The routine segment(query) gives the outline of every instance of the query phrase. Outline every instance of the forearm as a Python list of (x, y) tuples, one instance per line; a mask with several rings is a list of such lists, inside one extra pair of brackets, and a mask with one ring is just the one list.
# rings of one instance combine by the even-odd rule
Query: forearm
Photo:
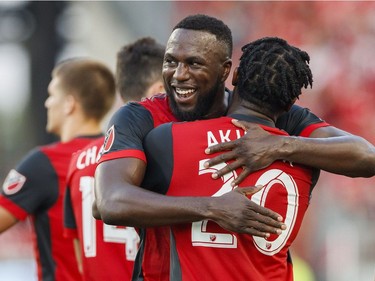
[(248, 234), (261, 237), (268, 237), (272, 233), (279, 235), (286, 227), (280, 215), (255, 203), (247, 198), (245, 190), (253, 190), (253, 187), (234, 190), (218, 197), (174, 197), (162, 195), (151, 192), (136, 187), (134, 188), (127, 188), (126, 194), (117, 194), (110, 203), (110, 208), (107, 207), (105, 212), (101, 214), (103, 221), (109, 224), (139, 227), (149, 227), (169, 225), (205, 220), (211, 220), (215, 222), (225, 229), (234, 232)]
[(279, 159), (281, 159), (314, 167), (333, 173), (353, 177), (370, 177), (375, 175), (375, 147), (361, 137), (349, 135), (334, 137), (320, 138), (286, 137), (284, 137), (282, 143), (277, 152)]
[(101, 217), (98, 209), (97, 206), (96, 200), (94, 200), (94, 202), (92, 206), (92, 213), (94, 218), (98, 220), (101, 220)]
[[(279, 233), (283, 228), (282, 217), (278, 214), (251, 201), (247, 196), (255, 191), (253, 187), (246, 189), (236, 189), (217, 197), (173, 197), (155, 193), (139, 187), (143, 177), (145, 165), (142, 161), (125, 159), (110, 163), (100, 164), (96, 171), (95, 178), (95, 184), (96, 206), (103, 222), (112, 225), (120, 225), (138, 227), (148, 227), (170, 225), (205, 220), (210, 220), (214, 221), (227, 230), (264, 237), (270, 233)], [(120, 170), (126, 164), (128, 169)]]
[(95, 180), (96, 206), (103, 221), (108, 224), (142, 227), (158, 226), (195, 221), (205, 219), (209, 216), (207, 208), (210, 197), (194, 198), (171, 197), (152, 192), (140, 187), (146, 167), (145, 163), (138, 159), (123, 158), (115, 161), (102, 163), (98, 166), (95, 176)]
[(149, 227), (196, 221), (210, 217), (208, 209), (210, 197), (174, 197), (166, 196), (145, 190), (139, 187), (127, 185), (123, 186), (114, 189), (115, 191), (109, 196), (104, 196), (105, 200), (98, 200), (97, 203), (102, 219), (105, 223), (117, 225), (123, 225), (137, 227)]

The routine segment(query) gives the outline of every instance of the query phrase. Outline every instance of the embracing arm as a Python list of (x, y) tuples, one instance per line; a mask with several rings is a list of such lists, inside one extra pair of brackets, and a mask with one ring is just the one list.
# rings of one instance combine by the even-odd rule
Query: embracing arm
[(206, 150), (207, 154), (227, 150), (231, 150), (211, 159), (206, 163), (206, 167), (225, 161), (236, 159), (236, 160), (212, 176), (216, 178), (235, 168), (244, 167), (243, 171), (234, 183), (237, 184), (243, 180), (249, 173), (266, 167), (276, 160), (285, 160), (294, 163), (299, 163), (327, 171), (333, 173), (353, 177), (370, 177), (375, 175), (375, 147), (370, 143), (361, 137), (353, 135), (332, 126), (322, 127), (314, 130), (310, 137), (301, 137), (272, 135), (262, 129), (257, 125), (244, 122), (233, 121), (234, 124), (247, 130), (247, 134), (242, 138), (229, 143), (223, 143), (213, 146)]
[(256, 204), (245, 196), (259, 189), (238, 189), (218, 197), (177, 197), (167, 196), (152, 192), (139, 187), (145, 173), (145, 163), (139, 159), (129, 158), (122, 158), (103, 162), (97, 167), (95, 179), (96, 204), (102, 220), (108, 224), (142, 227), (148, 227), (190, 222), (208, 219), (214, 221), (228, 230), (265, 237), (272, 233), (281, 233), (281, 229), (285, 229), (285, 225), (279, 221), (283, 219), (277, 214)]
[(375, 175), (375, 147), (370, 143), (361, 137), (353, 135), (332, 126), (317, 128), (308, 138), (296, 137), (285, 138), (285, 151), (281, 151), (280, 159), (284, 159), (289, 161), (307, 165), (333, 173), (353, 177), (371, 177)]

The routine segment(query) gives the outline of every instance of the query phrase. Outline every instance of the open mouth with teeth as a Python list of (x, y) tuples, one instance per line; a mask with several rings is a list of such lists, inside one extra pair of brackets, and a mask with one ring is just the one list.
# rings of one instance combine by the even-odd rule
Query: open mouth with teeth
[(194, 89), (188, 89), (176, 88), (175, 91), (178, 99), (183, 100), (185, 100), (191, 98), (193, 96), (194, 96), (196, 90)]

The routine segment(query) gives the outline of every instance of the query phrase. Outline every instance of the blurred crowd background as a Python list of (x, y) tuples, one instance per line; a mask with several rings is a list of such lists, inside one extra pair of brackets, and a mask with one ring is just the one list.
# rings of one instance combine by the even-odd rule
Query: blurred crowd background
[[(56, 62), (69, 57), (88, 56), (101, 60), (115, 70), (116, 54), (120, 47), (142, 36), (152, 36), (165, 45), (174, 25), (187, 14), (204, 13), (221, 18), (232, 30), (235, 44), (234, 65), (238, 63), (241, 46), (255, 39), (266, 36), (279, 36), (309, 53), (314, 79), (313, 89), (307, 89), (298, 102), (335, 126), (365, 138), (375, 144), (375, 2), (349, 2), (331, 1), (288, 2), (204, 1), (200, 2), (182, 1), (115, 1), (88, 2), (0, 1), (0, 180), (3, 181), (7, 173), (31, 147), (53, 141), (55, 137), (45, 134), (46, 114), (44, 107), (51, 70)], [(300, 280), (332, 281), (375, 280), (375, 178), (365, 179), (360, 178), (354, 179), (323, 172), (314, 192), (310, 207), (292, 251), (295, 260), (304, 262), (307, 266), (305, 278)], [(0, 235), (0, 280), (16, 281), (17, 276), (24, 281), (35, 280), (35, 270), (32, 257), (30, 226), (27, 221)], [(313, 274), (312, 279), (308, 279), (309, 272)]]

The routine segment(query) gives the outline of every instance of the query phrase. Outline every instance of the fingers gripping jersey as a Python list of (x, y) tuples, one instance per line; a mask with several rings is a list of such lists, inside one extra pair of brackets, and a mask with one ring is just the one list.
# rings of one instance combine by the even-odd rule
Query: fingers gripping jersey
[(76, 152), (72, 158), (68, 174), (67, 183), (67, 191), (64, 199), (64, 232), (65, 236), (79, 239), (82, 254), (83, 270), (83, 280), (90, 281), (100, 281), (107, 280), (114, 281), (131, 280), (134, 262), (138, 247), (139, 238), (134, 228), (130, 227), (118, 227), (105, 224), (101, 221), (94, 218), (92, 212), (92, 205), (94, 201), (94, 177), (99, 151), (102, 149), (104, 136), (91, 143), (80, 151)]
[[(172, 226), (171, 257), (171, 273), (170, 280), (184, 280), (195, 281), (202, 280), (202, 276), (207, 280), (238, 280), (261, 281), (276, 280), (281, 281), (292, 280), (292, 266), (288, 259), (288, 249), (298, 232), (305, 212), (308, 206), (312, 184), (312, 171), (297, 165), (293, 167), (286, 163), (279, 161), (264, 169), (251, 174), (240, 186), (265, 185), (264, 189), (251, 197), (254, 202), (278, 212), (284, 217), (287, 228), (280, 236), (273, 236), (266, 240), (262, 238), (228, 232), (210, 220)], [(224, 176), (219, 180), (212, 180), (211, 175), (216, 169), (220, 169), (224, 165), (219, 165), (206, 169), (202, 164), (210, 157), (204, 153), (204, 149), (211, 143), (218, 143), (237, 139), (243, 135), (243, 131), (233, 126), (230, 122), (231, 118), (224, 117), (217, 119), (195, 122), (167, 124), (155, 129), (146, 137), (145, 146), (148, 163), (144, 186), (151, 190), (157, 190), (172, 196), (219, 196), (234, 189), (230, 184), (239, 171), (235, 171)], [(285, 134), (274, 128), (262, 127), (273, 134)], [(188, 149), (186, 143), (189, 138)]]
[(36, 148), (27, 155), (25, 157), (15, 169), (10, 172), (3, 185), (2, 192), (0, 196), (0, 204), (21, 221), (31, 214), (35, 233), (35, 241), (34, 246), (38, 269), (38, 276), (39, 280), (69, 281), (75, 281), (81, 278), (78, 270), (74, 252), (72, 239), (67, 239), (63, 237), (63, 223), (62, 219), (63, 205), (63, 195), (65, 191), (67, 170), (72, 153), (88, 144), (93, 139), (91, 137), (77, 138), (65, 143), (58, 142), (53, 144)]

